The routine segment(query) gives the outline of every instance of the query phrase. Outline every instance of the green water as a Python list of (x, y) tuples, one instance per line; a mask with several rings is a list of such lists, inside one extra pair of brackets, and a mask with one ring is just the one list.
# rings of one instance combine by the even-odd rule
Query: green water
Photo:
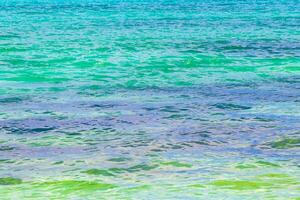
[(238, 200), (243, 199), (300, 200), (300, 153), (300, 2), (296, 0), (287, 1), (213, 0), (140, 1), (132, 0), (1, 0), (0, 5), (0, 199), (166, 199), (219, 199)]

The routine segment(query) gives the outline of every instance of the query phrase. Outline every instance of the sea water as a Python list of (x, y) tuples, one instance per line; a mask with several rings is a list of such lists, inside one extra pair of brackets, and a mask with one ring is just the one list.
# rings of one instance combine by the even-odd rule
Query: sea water
[(300, 2), (296, 0), (155, 0), (0, 0), (0, 199), (156, 199), (188, 199), (237, 200), (244, 199), (299, 200), (300, 196), (300, 131)]

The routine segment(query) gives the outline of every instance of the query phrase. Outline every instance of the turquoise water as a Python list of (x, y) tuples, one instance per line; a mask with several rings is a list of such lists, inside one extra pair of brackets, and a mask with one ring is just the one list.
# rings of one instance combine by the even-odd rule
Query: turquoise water
[(259, 1), (241, 0), (178, 0), (174, 1), (94, 0), (17, 0), (9, 1), (1, 0), (0, 5), (0, 199), (201, 199), (219, 199), (238, 200), (243, 199), (300, 200), (300, 35), (300, 1), (287, 1), (263, 0)]

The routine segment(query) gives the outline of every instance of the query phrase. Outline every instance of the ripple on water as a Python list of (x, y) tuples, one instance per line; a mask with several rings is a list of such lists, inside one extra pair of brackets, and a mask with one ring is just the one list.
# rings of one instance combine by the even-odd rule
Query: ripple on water
[(300, 147), (300, 138), (282, 138), (284, 139), (280, 139), (269, 143), (267, 145), (271, 147), (271, 148), (278, 149), (285, 149), (296, 148)]
[(2, 177), (4, 178), (0, 178), (0, 185), (17, 185), (22, 183), (22, 180), (17, 178), (9, 177)]

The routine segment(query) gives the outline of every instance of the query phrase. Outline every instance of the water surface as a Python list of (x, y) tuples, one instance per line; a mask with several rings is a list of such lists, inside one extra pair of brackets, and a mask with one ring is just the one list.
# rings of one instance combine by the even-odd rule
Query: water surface
[(213, 0), (140, 1), (130, 0), (47, 0), (0, 1), (0, 199), (213, 199), (270, 199), (299, 200), (300, 173), (299, 168), (300, 122), (300, 2), (296, 0), (287, 1)]

